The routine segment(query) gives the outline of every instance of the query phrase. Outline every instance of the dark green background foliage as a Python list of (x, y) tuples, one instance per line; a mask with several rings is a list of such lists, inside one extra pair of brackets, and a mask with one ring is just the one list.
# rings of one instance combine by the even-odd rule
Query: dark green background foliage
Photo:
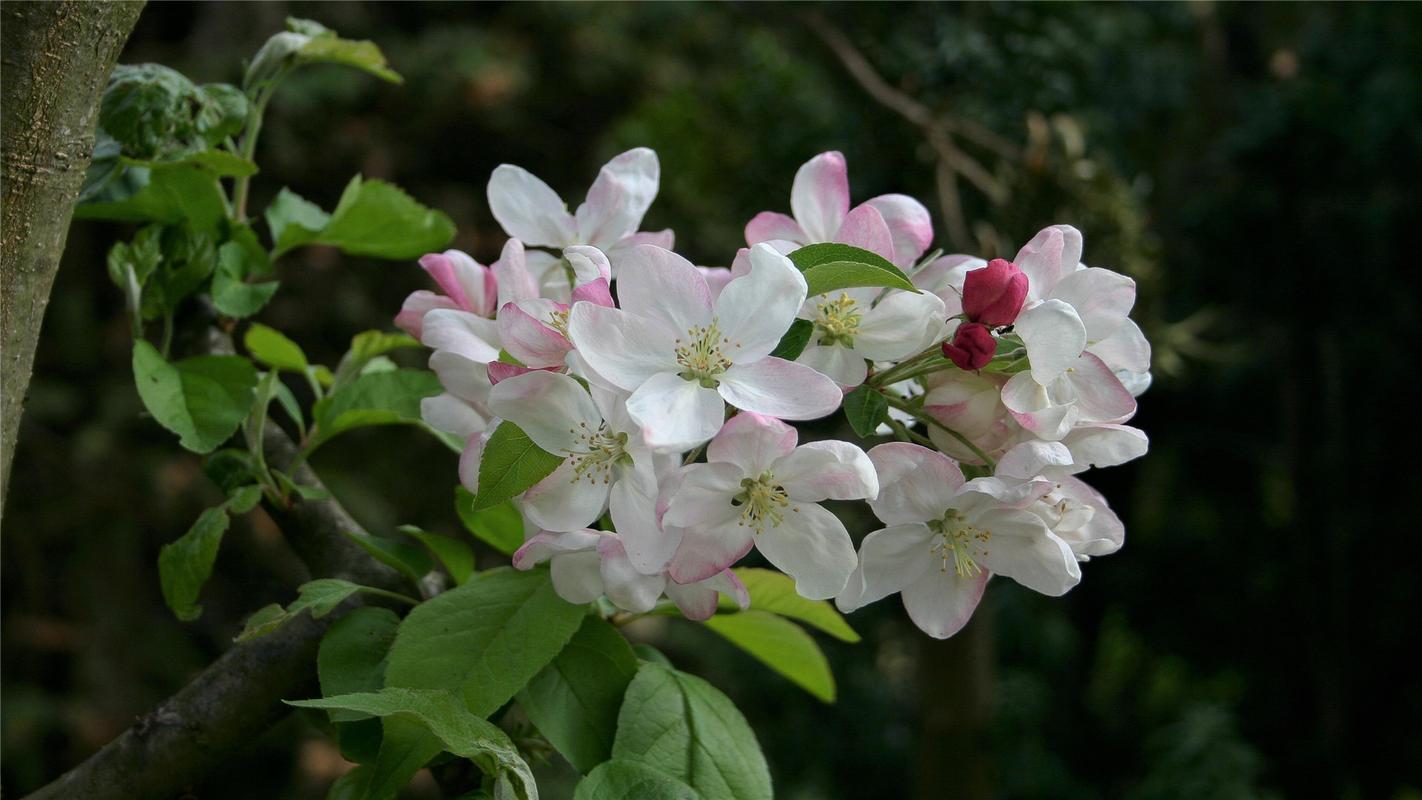
[[(1153, 437), (1148, 458), (1091, 477), (1127, 520), (1127, 548), (1087, 566), (1084, 584), (1058, 601), (997, 581), (970, 632), (945, 646), (919, 635), (893, 600), (856, 613), (857, 646), (820, 636), (839, 683), (839, 703), (827, 707), (708, 633), (669, 619), (638, 634), (733, 697), (762, 740), (780, 797), (965, 796), (1084, 798), (1417, 797), (1422, 788), (1422, 681), (1403, 654), (1417, 632), (1419, 545), (1404, 454), (1418, 308), (1413, 277), (1422, 152), (1422, 13), (1406, 5), (846, 5), (820, 8), (893, 84), (931, 108), (982, 125), (1013, 146), (1001, 153), (961, 136), (957, 142), (988, 169), (983, 187), (958, 181), (968, 241), (950, 241), (923, 133), (869, 98), (802, 19), (814, 6), (295, 4), (149, 5), (122, 61), (168, 63), (196, 83), (240, 82), (241, 64), (292, 13), (378, 43), (407, 82), (397, 87), (333, 67), (296, 74), (268, 110), (252, 207), (263, 208), (283, 184), (329, 210), (353, 172), (393, 181), (458, 223), (457, 245), (488, 262), (502, 243), (483, 196), (489, 171), (501, 161), (525, 165), (577, 204), (601, 162), (630, 145), (650, 145), (662, 156), (663, 188), (644, 228), (674, 227), (680, 250), (700, 264), (727, 264), (752, 213), (785, 208), (796, 166), (825, 148), (845, 151), (856, 201), (887, 191), (909, 191), (931, 207), (943, 247), (1005, 256), (1045, 223), (1070, 222), (1085, 231), (1088, 262), (1132, 273), (1142, 285), (1138, 315), (1157, 347), (1157, 378), (1136, 421)], [(157, 551), (223, 497), (190, 455), (139, 411), (122, 298), (105, 276), (105, 252), (128, 226), (76, 223), (46, 322), (13, 478), (4, 539), (4, 793), (21, 795), (93, 751), (221, 652), (253, 609), (289, 598), (307, 576), (261, 512), (233, 523), (194, 624), (176, 622), (158, 590)], [(315, 466), (369, 529), (388, 533), (401, 522), (453, 535), (455, 457), (428, 436), (393, 426), (348, 435), (320, 450)], [(295, 338), (313, 359), (333, 364), (355, 331), (387, 325), (407, 292), (426, 283), (418, 268), (308, 248), (281, 263), (282, 290), (257, 318)], [(273, 730), (193, 793), (202, 798), (320, 797), (340, 762), (306, 711)], [(538, 769), (548, 797), (564, 797), (570, 772), (556, 763)], [(481, 568), (501, 557), (481, 548)]]

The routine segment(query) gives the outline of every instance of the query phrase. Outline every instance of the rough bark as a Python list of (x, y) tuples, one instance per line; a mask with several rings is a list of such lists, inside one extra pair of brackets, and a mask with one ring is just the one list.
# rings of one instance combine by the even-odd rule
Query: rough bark
[(961, 632), (946, 640), (921, 637), (917, 680), (923, 717), (918, 742), (918, 766), (915, 796), (922, 799), (985, 800), (995, 797), (993, 751), (990, 739), (993, 710), (995, 650), (993, 644), (993, 614), (985, 603)]
[[(87, 760), (32, 795), (29, 800), (169, 798), (179, 796), (291, 710), (281, 700), (315, 696), (315, 656), (320, 639), (329, 624), (360, 601), (352, 600), (328, 617), (315, 621), (304, 615), (266, 636), (236, 645), (180, 691), (137, 721), (134, 726)], [(339, 578), (394, 591), (409, 592), (409, 586), (396, 571), (372, 559), (343, 535), (343, 531), (365, 531), (336, 500), (296, 501), (288, 508), (264, 506), (313, 575)], [(268, 426), (265, 441), (270, 464), (286, 469), (297, 450), (293, 442), (273, 424)], [(312, 470), (301, 464), (288, 472), (301, 484), (322, 486)]]
[(0, 509), (1, 513), (38, 335), (82, 179), (92, 157), (98, 102), (108, 76), (143, 7), (143, 2), (6, 2), (0, 12), (0, 87), (0, 136), (4, 137), (0, 164), (0, 316)]

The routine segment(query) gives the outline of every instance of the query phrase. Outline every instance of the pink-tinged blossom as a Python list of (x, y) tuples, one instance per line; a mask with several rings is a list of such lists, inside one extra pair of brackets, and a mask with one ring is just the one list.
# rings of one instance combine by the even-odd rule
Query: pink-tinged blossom
[(943, 454), (907, 442), (880, 445), (868, 452), (882, 484), (878, 498), (870, 501), (872, 511), (887, 527), (867, 535), (861, 545), (857, 566), (836, 602), (842, 611), (851, 611), (898, 592), (910, 617), (919, 628), (935, 638), (948, 638), (964, 626), (979, 603), (989, 577), (998, 573), (1036, 591), (1053, 596), (1064, 594), (1081, 579), (1077, 559), (1066, 542), (1052, 533), (1040, 517), (1026, 509), (1051, 489), (1048, 481), (1006, 482), (993, 477), (966, 481), (957, 465)]
[(998, 462), (995, 476), (1007, 480), (1034, 481), (1044, 479), (1051, 481), (1052, 490), (1025, 508), (1043, 520), (1056, 536), (1067, 542), (1079, 561), (1088, 561), (1092, 556), (1108, 555), (1119, 549), (1124, 542), (1124, 525), (1101, 494), (1072, 474), (1087, 468), (1075, 462), (1076, 457), (1064, 443), (1038, 442), (1025, 442), (1014, 447)]
[(951, 340), (943, 342), (941, 348), (944, 356), (950, 359), (960, 370), (974, 371), (983, 368), (991, 361), (996, 352), (997, 342), (986, 325), (975, 322), (968, 322), (958, 326)]
[[(503, 163), (492, 172), (487, 191), (490, 210), (506, 232), (528, 245), (562, 250), (575, 245), (590, 245), (604, 251), (616, 265), (625, 249), (644, 243), (670, 248), (674, 241), (672, 231), (641, 232), (637, 230), (659, 189), (660, 168), (656, 154), (648, 148), (635, 148), (617, 156), (602, 167), (585, 200), (572, 214), (565, 203), (546, 183), (520, 167)], [(561, 285), (564, 292), (570, 289), (560, 269), (560, 258), (549, 253), (530, 253), (529, 267), (544, 283)]]
[(867, 374), (866, 361), (896, 361), (918, 352), (938, 338), (943, 328), (944, 313), (941, 300), (932, 294), (870, 288), (851, 288), (808, 298), (799, 315), (815, 324), (810, 341), (797, 360), (832, 378), (842, 387), (848, 389), (862, 384)]
[[(499, 307), (497, 325), (501, 344), (510, 355), (531, 369), (563, 368), (572, 346), (567, 337), (567, 322), (571, 305), (539, 296), (538, 283), (527, 269), (524, 253), (521, 246), (516, 253), (510, 253), (507, 247), (499, 272)], [(610, 265), (605, 255), (594, 247), (579, 245), (565, 249), (565, 258), (570, 264), (574, 277), (573, 302), (587, 302), (609, 307), (613, 305), (609, 287)]]
[(902, 267), (907, 267), (926, 251), (933, 238), (931, 219), (926, 209), (917, 200), (901, 194), (881, 195), (851, 209), (846, 161), (840, 152), (830, 151), (816, 156), (799, 168), (792, 185), (791, 206), (793, 216), (767, 211), (757, 214), (745, 227), (746, 242), (751, 245), (766, 242), (785, 254), (809, 243), (840, 242), (875, 252)]
[(420, 259), (420, 265), (435, 281), (444, 294), (419, 289), (408, 296), (395, 320), (395, 325), (417, 339), (422, 337), (422, 323), (426, 313), (435, 309), (453, 309), (468, 312), (481, 317), (492, 317), (496, 295), (496, 284), (493, 272), (462, 251), (450, 249), (442, 253), (427, 254)]
[(649, 612), (664, 594), (691, 620), (704, 620), (715, 614), (720, 594), (729, 597), (742, 609), (749, 608), (749, 595), (744, 585), (732, 571), (725, 570), (704, 580), (684, 585), (669, 581), (665, 574), (643, 574), (636, 569), (628, 557), (618, 533), (582, 529), (566, 532), (541, 531), (529, 539), (512, 557), (514, 568), (525, 570), (545, 561), (549, 562), (552, 582), (556, 593), (569, 603), (584, 604), (605, 596), (620, 609), (636, 613)]
[(1003, 259), (993, 259), (984, 267), (968, 271), (965, 277), (963, 288), (963, 309), (969, 320), (993, 328), (1012, 324), (1022, 309), (1028, 290), (1028, 277), (1013, 264)]
[(751, 249), (749, 274), (730, 281), (715, 300), (702, 273), (680, 256), (652, 245), (633, 248), (624, 259), (618, 284), (619, 308), (577, 303), (569, 314), (568, 335), (585, 364), (601, 379), (629, 393), (628, 412), (642, 430), (648, 444), (660, 450), (684, 450), (709, 440), (722, 426), (726, 405), (788, 419), (812, 419), (830, 414), (840, 405), (841, 391), (831, 379), (806, 366), (769, 356), (803, 305), (807, 289), (803, 275), (789, 260), (764, 244)]
[[(976, 373), (957, 370), (946, 370), (929, 377), (930, 385), (923, 402), (923, 410), (943, 424), (961, 434), (991, 457), (1003, 452), (1024, 434), (1002, 402), (1001, 393), (1008, 376), (988, 372)], [(961, 462), (979, 464), (981, 460), (957, 439), (936, 426), (928, 426), (927, 433), (938, 448)]]
[(744, 412), (729, 420), (707, 448), (707, 463), (690, 465), (663, 489), (661, 525), (678, 543), (667, 572), (678, 583), (694, 583), (723, 571), (755, 546), (774, 565), (795, 579), (798, 592), (805, 597), (823, 599), (835, 596), (844, 586), (855, 564), (853, 545), (842, 522), (818, 503), (828, 500), (874, 499), (880, 490), (873, 466), (862, 449), (841, 441), (819, 441), (797, 447), (797, 430), (774, 418)]

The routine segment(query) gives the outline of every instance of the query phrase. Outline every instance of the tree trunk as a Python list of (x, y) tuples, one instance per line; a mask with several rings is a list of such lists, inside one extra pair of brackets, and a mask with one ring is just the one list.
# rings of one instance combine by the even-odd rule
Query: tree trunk
[(98, 103), (110, 72), (143, 7), (143, 2), (70, 2), (7, 2), (0, 11), (0, 87), (0, 135), (4, 136), (0, 154), (0, 261), (0, 515), (40, 328), (65, 241), (73, 207), (92, 155)]
[(990, 736), (993, 712), (995, 657), (992, 608), (985, 602), (962, 631), (944, 641), (921, 636), (918, 675), (922, 719), (919, 739), (915, 796), (924, 800), (987, 800), (995, 796)]

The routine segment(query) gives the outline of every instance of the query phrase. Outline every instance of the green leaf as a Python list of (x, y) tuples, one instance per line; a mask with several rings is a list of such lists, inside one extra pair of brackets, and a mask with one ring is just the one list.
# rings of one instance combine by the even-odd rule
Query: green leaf
[(334, 246), (351, 255), (399, 260), (415, 258), (425, 253), (441, 249), (454, 237), (455, 226), (446, 214), (422, 205), (396, 186), (379, 180), (365, 180), (356, 175), (347, 186), (329, 222), (314, 242)]
[(283, 188), (263, 213), (273, 241), (272, 257), (276, 257), (296, 247), (313, 242), (330, 221), (330, 216), (318, 206), (304, 199), (287, 188)]
[(223, 536), (230, 524), (225, 504), (204, 511), (188, 531), (179, 539), (163, 546), (159, 555), (160, 582), (165, 602), (180, 620), (191, 621), (201, 615), (202, 607), (196, 603), (200, 591), (210, 576)]
[(659, 650), (652, 646), (644, 643), (633, 644), (634, 652), (640, 661), (646, 661), (656, 663), (670, 668), (674, 666), (668, 657)]
[(293, 341), (278, 331), (260, 323), (253, 323), (244, 334), (243, 341), (245, 347), (257, 361), (273, 368), (303, 373), (308, 369), (309, 363), (302, 349)]
[(433, 569), (433, 560), (420, 548), (402, 541), (374, 536), (359, 532), (343, 530), (342, 533), (360, 546), (375, 559), (399, 571), (411, 580), (418, 587), (422, 578)]
[(456, 585), (463, 585), (474, 572), (474, 555), (469, 545), (460, 540), (428, 532), (414, 526), (404, 525), (397, 529), (418, 540), (436, 556), (449, 573)]
[(248, 513), (259, 503), (262, 497), (262, 491), (260, 486), (254, 484), (240, 487), (231, 491), (227, 505), (228, 513), (240, 515)]
[(298, 587), (299, 597), (285, 609), (275, 604), (264, 607), (250, 617), (243, 630), (234, 641), (242, 642), (272, 632), (305, 610), (310, 610), (312, 618), (320, 618), (327, 615), (349, 597), (368, 588), (345, 580), (325, 578), (311, 581)]
[(771, 356), (792, 361), (799, 357), (809, 342), (814, 330), (814, 325), (811, 321), (802, 319), (795, 319), (776, 347), (770, 354)]
[(864, 287), (884, 287), (901, 289), (917, 293), (919, 291), (899, 268), (878, 254), (857, 247), (836, 243), (810, 244), (791, 253), (788, 258), (805, 274), (809, 297), (845, 288)]
[(387, 353), (404, 348), (416, 348), (421, 346), (419, 341), (403, 333), (389, 333), (378, 330), (369, 330), (356, 335), (352, 339), (350, 347), (339, 363), (334, 378), (334, 383), (343, 384), (364, 371), (368, 364)]
[[(806, 599), (797, 593), (793, 579), (777, 571), (760, 568), (738, 568), (733, 571), (748, 589), (752, 609), (771, 613), (803, 622), (845, 642), (855, 643), (861, 638), (848, 624), (840, 613), (827, 601)], [(724, 598), (721, 607), (724, 611), (736, 608), (735, 602)]]
[(427, 760), (442, 749), (472, 761), (487, 774), (510, 782), (516, 797), (533, 800), (539, 796), (531, 771), (508, 736), (499, 728), (465, 709), (456, 694), (447, 690), (424, 690), (388, 687), (376, 693), (359, 693), (313, 700), (285, 701), (290, 705), (307, 708), (340, 709), (383, 717), (400, 718), (416, 722), (432, 735), (439, 745), (420, 762)]
[(825, 703), (833, 702), (836, 695), (835, 681), (827, 660), (814, 639), (797, 624), (765, 611), (750, 610), (734, 614), (717, 615), (705, 620), (703, 624), (772, 669)]
[(524, 543), (524, 524), (521, 512), (509, 501), (478, 511), (473, 510), (476, 497), (461, 486), (457, 486), (455, 504), (457, 513), (465, 528), (474, 536), (505, 555), (511, 555)]
[(210, 233), (219, 232), (227, 213), (225, 196), (216, 175), (200, 163), (192, 162), (153, 163), (143, 166), (126, 166), (120, 177), (112, 179), (75, 207), (75, 219), (98, 219), (129, 222), (157, 222), (172, 225), (188, 223), (195, 229)]
[(125, 292), (130, 299), (130, 309), (138, 309), (142, 288), (162, 262), (161, 226), (148, 226), (139, 231), (130, 243), (118, 242), (111, 247), (107, 257), (108, 273), (113, 283)]
[(100, 103), (99, 116), (100, 138), (115, 142), (124, 156), (136, 159), (171, 160), (216, 146), (243, 128), (248, 112), (247, 98), (235, 87), (225, 84), (209, 84), (199, 87), (177, 71), (159, 64), (117, 65), (111, 73)]
[(613, 748), (613, 759), (636, 763), (689, 784), (706, 800), (771, 800), (772, 788), (768, 768), (755, 736), (741, 714), (726, 696), (700, 678), (653, 663), (643, 662), (627, 691), (619, 717), (617, 736)]
[(867, 384), (863, 384), (846, 395), (843, 402), (843, 411), (852, 429), (862, 438), (868, 438), (876, 435), (876, 430), (887, 418), (888, 405), (885, 396), (875, 388)]
[[(353, 611), (335, 622), (323, 637), (317, 655), (317, 667), (322, 695), (327, 697), (354, 693), (379, 691), (383, 686), (388, 654), (399, 624), (399, 617), (386, 608), (362, 607)], [(333, 709), (330, 716), (335, 723), (363, 719), (366, 715)]]
[(257, 313), (271, 298), (280, 286), (278, 281), (269, 281), (251, 284), (245, 282), (245, 276), (260, 271), (263, 266), (259, 263), (251, 263), (251, 253), (241, 243), (229, 241), (218, 248), (218, 264), (213, 278), (211, 293), (214, 306), (219, 312), (230, 317), (243, 318)]
[(404, 619), (392, 650), (386, 676), (386, 686), (428, 689), (452, 689), (460, 692), (468, 709), (478, 716), (487, 716), (505, 703), (562, 650), (579, 626), (586, 609), (563, 601), (554, 591), (546, 570), (523, 572), (501, 568), (477, 574), (470, 581), (420, 604)]
[(700, 800), (700, 795), (693, 789), (681, 781), (634, 762), (612, 760), (600, 765), (578, 783), (572, 800)]
[(373, 42), (342, 39), (332, 30), (312, 20), (287, 18), (287, 31), (273, 35), (252, 58), (244, 79), (244, 86), (250, 90), (268, 87), (278, 81), (292, 70), (306, 64), (329, 63), (349, 66), (366, 72), (393, 83), (402, 83), (402, 78), (388, 67), (385, 56)]
[(638, 661), (626, 639), (606, 621), (594, 615), (587, 615), (572, 638), (559, 654), (533, 678), (518, 696), (518, 702), (538, 729), (576, 769), (585, 774), (610, 757), (623, 696), (637, 669)]
[(434, 373), (423, 370), (402, 369), (363, 375), (319, 401), (313, 411), (316, 426), (312, 448), (343, 432), (359, 427), (395, 424), (421, 424), (420, 404), (423, 399), (440, 393), (443, 389)]
[(471, 507), (475, 511), (491, 508), (520, 494), (550, 474), (563, 462), (564, 458), (547, 452), (539, 447), (516, 425), (507, 420), (500, 423), (484, 445), (478, 472), (479, 491)]
[(137, 341), (133, 353), (133, 367), (137, 389), (146, 408), (161, 425), (179, 436), (182, 447), (198, 453), (210, 453), (231, 436), (245, 419), (251, 407), (258, 378), (255, 368), (246, 359), (236, 356), (200, 356), (169, 364), (147, 341)]

